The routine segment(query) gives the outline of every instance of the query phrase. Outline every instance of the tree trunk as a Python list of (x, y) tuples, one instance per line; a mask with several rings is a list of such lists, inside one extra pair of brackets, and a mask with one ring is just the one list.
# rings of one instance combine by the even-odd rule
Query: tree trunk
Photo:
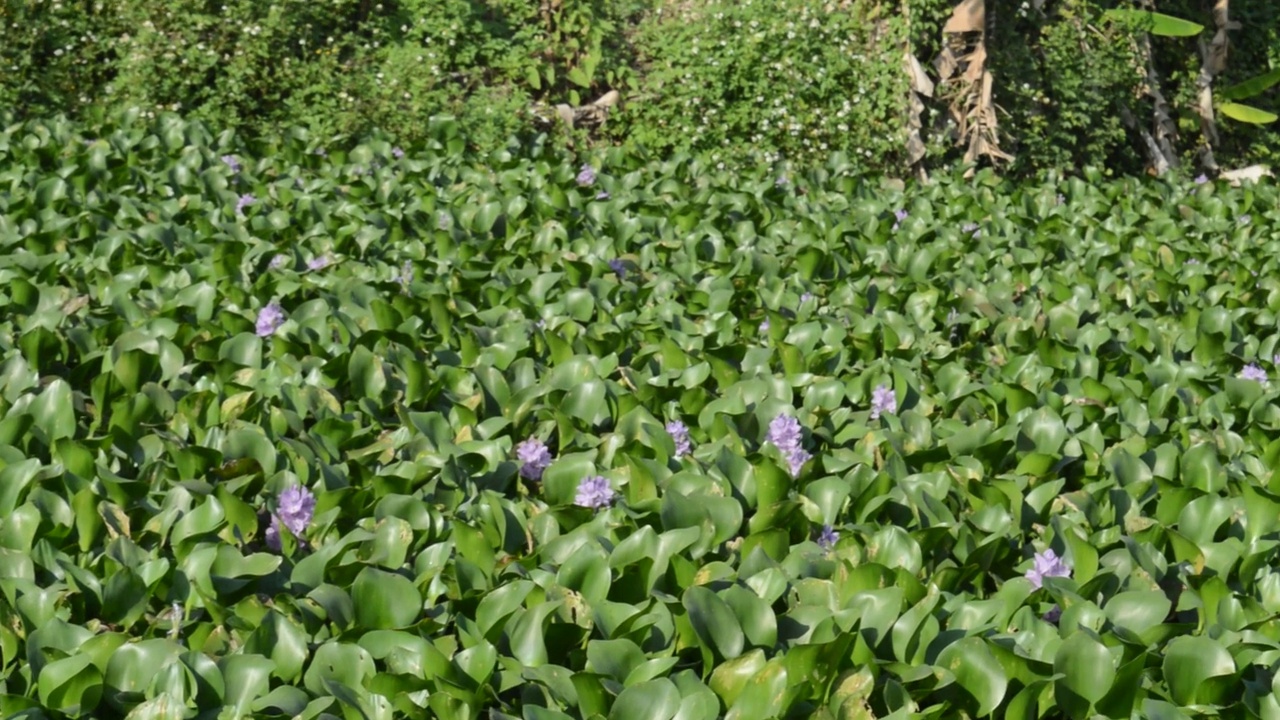
[(1217, 76), (1225, 70), (1229, 46), (1228, 30), (1239, 29), (1239, 23), (1231, 22), (1229, 18), (1229, 0), (1214, 0), (1213, 15), (1216, 31), (1211, 40), (1207, 41), (1202, 37), (1199, 42), (1202, 65), (1197, 79), (1198, 97), (1198, 110), (1201, 132), (1205, 143), (1201, 153), (1202, 164), (1208, 171), (1217, 171), (1218, 167), (1212, 149), (1219, 141), (1216, 124), (1212, 93), (1212, 85)]

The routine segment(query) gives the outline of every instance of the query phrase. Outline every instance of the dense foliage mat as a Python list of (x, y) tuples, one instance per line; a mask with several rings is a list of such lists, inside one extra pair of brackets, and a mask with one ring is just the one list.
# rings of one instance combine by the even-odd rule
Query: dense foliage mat
[(148, 126), (126, 117), (111, 135), (88, 139), (66, 124), (26, 124), (0, 133), (0, 711), (19, 717), (657, 718), (1280, 717), (1273, 680), (1279, 656), (1280, 410), (1276, 405), (1280, 291), (1277, 190), (1086, 180), (1013, 188), (988, 177), (900, 190), (854, 177), (840, 156), (806, 176), (732, 175), (688, 158), (642, 166), (604, 155), (591, 167), (387, 147), (319, 148), (298, 132), (270, 147), (246, 148), (168, 116)]

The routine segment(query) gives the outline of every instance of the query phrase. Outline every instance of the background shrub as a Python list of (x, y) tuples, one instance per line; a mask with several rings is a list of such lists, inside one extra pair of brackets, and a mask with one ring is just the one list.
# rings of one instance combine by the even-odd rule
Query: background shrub
[[(538, 136), (556, 104), (580, 105), (617, 89), (623, 101), (589, 140), (661, 153), (685, 150), (710, 153), (718, 161), (810, 164), (841, 150), (861, 169), (902, 174), (908, 88), (902, 62), (906, 48), (927, 66), (938, 51), (952, 0), (385, 0), (273, 0), (122, 0), (81, 3), (23, 0), (0, 0), (0, 101), (20, 118), (59, 115), (91, 119), (121, 108), (136, 107), (148, 114), (172, 110), (248, 136), (271, 134), (297, 124), (329, 139), (383, 130), (408, 147), (428, 141), (427, 117), (451, 115), (473, 151), (489, 151)], [(1122, 123), (1123, 110), (1148, 127), (1152, 114), (1135, 30), (1102, 20), (1102, 13), (1129, 0), (1055, 0), (1040, 7), (990, 3), (987, 67), (992, 71), (1003, 148), (1016, 156), (1006, 171), (1019, 175), (1096, 165), (1118, 173), (1141, 173), (1147, 162), (1135, 129)], [(1194, 107), (1199, 58), (1195, 38), (1153, 38), (1160, 85), (1179, 127), (1178, 149), (1192, 169), (1202, 140)], [(1280, 65), (1280, 4), (1251, 3), (1232, 6), (1242, 29), (1234, 32), (1223, 88)], [(1278, 129), (1220, 120), (1217, 159), (1225, 167), (1280, 160)], [(923, 119), (929, 167), (943, 168), (963, 155), (948, 135), (942, 101), (934, 100)], [(1195, 0), (1169, 0), (1160, 10), (1212, 26), (1208, 4)], [(1278, 87), (1250, 104), (1275, 109)], [(569, 140), (562, 128), (550, 135), (553, 147)]]
[(900, 15), (883, 13), (881, 3), (858, 1), (841, 7), (818, 0), (716, 0), (658, 9), (640, 28), (636, 40), (645, 73), (639, 91), (619, 125), (628, 140), (659, 150), (702, 150), (729, 157), (747, 157), (775, 162), (783, 158), (802, 163), (817, 161), (835, 151), (845, 151), (855, 164), (886, 167), (900, 162), (907, 97), (900, 55), (907, 25)]

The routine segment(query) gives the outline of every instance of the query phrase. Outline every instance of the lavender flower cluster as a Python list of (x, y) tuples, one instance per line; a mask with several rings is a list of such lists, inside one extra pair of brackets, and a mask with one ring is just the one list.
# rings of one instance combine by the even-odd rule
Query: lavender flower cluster
[(788, 415), (779, 415), (770, 424), (765, 441), (777, 447), (787, 461), (789, 471), (793, 478), (798, 476), (804, 464), (814, 457), (800, 446), (803, 439), (801, 426), (798, 420)]
[(873, 420), (879, 419), (883, 413), (896, 413), (897, 409), (897, 402), (896, 397), (891, 387), (886, 384), (881, 384), (875, 388), (873, 392), (870, 417)]
[(316, 502), (315, 495), (305, 487), (294, 486), (282, 491), (277, 502), (277, 511), (272, 514), (270, 524), (265, 533), (265, 540), (269, 548), (276, 551), (281, 549), (280, 529), (282, 525), (295, 537), (302, 538), (307, 528), (312, 523)]
[(256, 319), (255, 328), (257, 336), (264, 338), (272, 336), (284, 324), (286, 317), (284, 310), (278, 302), (272, 301), (261, 309)]

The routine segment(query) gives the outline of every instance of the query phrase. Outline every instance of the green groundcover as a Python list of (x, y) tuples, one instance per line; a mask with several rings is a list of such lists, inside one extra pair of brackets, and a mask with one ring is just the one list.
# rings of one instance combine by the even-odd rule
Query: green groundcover
[(1280, 660), (1280, 477), (1278, 199), (1276, 188), (1088, 179), (1012, 187), (986, 175), (903, 189), (853, 176), (839, 156), (808, 173), (729, 174), (690, 158), (643, 164), (610, 154), (581, 163), (450, 154), (447, 122), (436, 148), (324, 147), (300, 133), (251, 149), (168, 116), (89, 138), (67, 123), (23, 124), (0, 132), (0, 710), (27, 718), (682, 718), (1280, 718), (1273, 672)]

